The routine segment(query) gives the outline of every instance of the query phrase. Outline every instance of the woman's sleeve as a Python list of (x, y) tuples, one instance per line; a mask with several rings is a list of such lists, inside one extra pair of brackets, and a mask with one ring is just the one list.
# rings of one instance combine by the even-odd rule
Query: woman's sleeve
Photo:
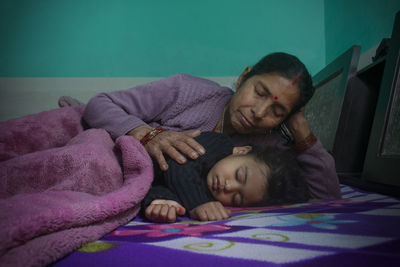
[(323, 147), (320, 141), (318, 139), (317, 142), (310, 148), (298, 154), (297, 159), (304, 172), (308, 185), (310, 193), (311, 198), (321, 199), (325, 199), (340, 198), (341, 196), (338, 176), (337, 176), (334, 159)]
[(168, 109), (176, 100), (179, 90), (179, 86), (180, 74), (147, 84), (134, 87), (130, 89), (112, 92), (113, 93), (101, 93), (90, 99), (84, 111), (83, 118), (88, 125), (93, 128), (102, 128), (109, 132), (112, 137), (115, 138), (124, 135), (131, 130), (141, 125), (161, 120), (162, 116), (165, 116)]
[[(319, 139), (317, 139), (316, 143), (306, 150), (297, 154), (297, 159), (304, 173), (308, 185), (311, 198), (322, 199), (340, 198), (341, 197), (339, 181), (336, 171), (335, 162), (331, 154), (328, 153), (322, 145)], [(285, 149), (291, 149), (290, 146), (286, 145), (286, 141), (278, 134), (276, 134), (271, 136), (261, 135), (247, 137), (242, 135), (235, 140), (235, 146), (247, 144), (242, 140), (246, 140), (249, 143), (263, 145), (276, 146)]]

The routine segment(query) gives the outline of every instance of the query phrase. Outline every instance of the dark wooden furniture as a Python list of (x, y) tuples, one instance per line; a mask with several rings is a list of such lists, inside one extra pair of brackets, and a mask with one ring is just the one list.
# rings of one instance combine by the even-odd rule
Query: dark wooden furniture
[(360, 46), (353, 46), (313, 77), (313, 82), (316, 89), (314, 96), (306, 106), (305, 111), (305, 115), (314, 134), (319, 138), (325, 149), (332, 154), (335, 159), (337, 171), (341, 173), (346, 173), (361, 172), (362, 164), (359, 162), (360, 154), (366, 150), (360, 152), (359, 135), (355, 135), (354, 132), (362, 132), (365, 127), (358, 118), (358, 110), (368, 109), (370, 107), (365, 107), (358, 101), (354, 101), (359, 90), (355, 90), (351, 85), (351, 79), (356, 75), (357, 67), (361, 49)]
[[(370, 191), (400, 197), (400, 71), (400, 11), (396, 15), (387, 55), (377, 60), (361, 70), (354, 76), (350, 78), (348, 87), (349, 93), (345, 98), (344, 110), (353, 100), (356, 112), (346, 112), (353, 121), (358, 121), (357, 125), (351, 125), (353, 134), (360, 138), (357, 148), (358, 154), (351, 154), (355, 151), (349, 150), (349, 157), (356, 157), (351, 161), (355, 165), (349, 165), (345, 172), (341, 172), (340, 164), (337, 169), (341, 183), (358, 187)], [(334, 158), (340, 163), (343, 159), (339, 159), (333, 150)], [(346, 152), (346, 147), (341, 145), (340, 149)], [(354, 139), (349, 134), (342, 137)]]
[(316, 89), (315, 95), (306, 107), (305, 115), (313, 132), (321, 141), (323, 145), (334, 157), (337, 171), (341, 183), (358, 187), (366, 190), (400, 197), (400, 41), (400, 12), (397, 12), (387, 54), (359, 71), (356, 70), (360, 53), (360, 46), (353, 46), (313, 77), (313, 82)]
[(380, 85), (379, 95), (370, 136), (362, 175), (362, 179), (373, 182), (400, 188), (400, 76), (399, 70), (400, 66), (400, 11), (396, 16), (388, 52), (385, 59), (384, 68)]

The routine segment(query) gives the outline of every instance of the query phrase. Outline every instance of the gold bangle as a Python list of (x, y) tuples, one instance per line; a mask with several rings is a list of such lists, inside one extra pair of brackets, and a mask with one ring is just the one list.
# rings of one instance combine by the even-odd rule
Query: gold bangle
[(164, 131), (165, 131), (161, 126), (157, 126), (156, 128), (146, 134), (140, 141), (143, 146), (144, 146), (151, 140), (160, 133)]
[(296, 143), (291, 146), (294, 151), (297, 152), (302, 152), (308, 149), (314, 145), (317, 141), (317, 139), (313, 133), (311, 132), (305, 139), (300, 142)]

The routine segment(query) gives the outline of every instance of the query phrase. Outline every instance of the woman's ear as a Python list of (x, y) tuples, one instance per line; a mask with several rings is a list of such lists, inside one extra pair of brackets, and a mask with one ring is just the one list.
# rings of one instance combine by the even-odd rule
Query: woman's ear
[(238, 147), (234, 147), (233, 149), (233, 153), (231, 154), (236, 155), (244, 155), (251, 151), (252, 147), (250, 146), (242, 146)]
[(245, 75), (249, 72), (250, 72), (251, 68), (250, 66), (247, 66), (245, 69), (238, 78), (236, 82), (236, 89), (238, 89), (241, 85), (243, 81)]

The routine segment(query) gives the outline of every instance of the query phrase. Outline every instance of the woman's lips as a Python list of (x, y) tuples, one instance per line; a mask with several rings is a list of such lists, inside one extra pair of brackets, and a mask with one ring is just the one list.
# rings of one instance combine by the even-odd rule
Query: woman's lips
[(252, 123), (241, 113), (240, 112), (242, 125), (246, 127), (247, 128), (252, 128), (254, 127)]

